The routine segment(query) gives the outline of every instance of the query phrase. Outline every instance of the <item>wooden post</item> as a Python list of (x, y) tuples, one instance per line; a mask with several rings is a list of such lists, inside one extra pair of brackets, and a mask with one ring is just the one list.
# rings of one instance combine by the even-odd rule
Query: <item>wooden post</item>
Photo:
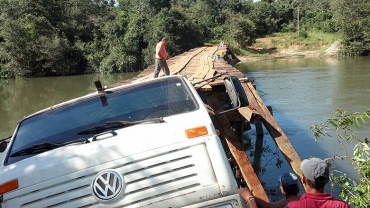
[(264, 134), (263, 132), (262, 121), (261, 123), (261, 118), (262, 117), (258, 116), (257, 117), (255, 125), (256, 130), (256, 134), (260, 136)]
[(253, 118), (253, 123), (255, 124), (256, 130), (256, 134), (259, 135), (263, 135), (263, 130), (261, 121), (260, 116), (259, 116), (257, 111), (251, 109), (247, 106), (248, 107), (242, 107), (238, 109), (239, 112), (242, 117), (248, 121), (252, 121)]
[[(269, 202), (269, 200), (264, 189), (255, 173), (253, 168), (238, 138), (235, 134), (226, 115), (224, 114), (218, 114), (215, 118), (219, 129), (226, 140), (231, 153), (236, 161), (240, 169), (241, 173), (249, 188), (253, 193), (257, 197), (264, 200), (264, 201)], [(211, 96), (207, 97), (207, 104), (211, 106), (216, 114), (224, 110), (223, 109), (216, 95)]]
[(284, 133), (277, 123), (267, 107), (266, 106), (261, 99), (253, 86), (250, 82), (247, 81), (242, 83), (243, 88), (247, 96), (249, 103), (255, 111), (256, 110), (261, 117), (262, 122), (269, 133), (274, 140), (278, 147), (289, 164), (298, 177), (302, 178), (302, 173), (300, 168), (301, 160), (297, 153)]
[(260, 168), (260, 164), (263, 150), (263, 135), (257, 135), (256, 138), (255, 146), (254, 159), (252, 166), (257, 170), (261, 169)]

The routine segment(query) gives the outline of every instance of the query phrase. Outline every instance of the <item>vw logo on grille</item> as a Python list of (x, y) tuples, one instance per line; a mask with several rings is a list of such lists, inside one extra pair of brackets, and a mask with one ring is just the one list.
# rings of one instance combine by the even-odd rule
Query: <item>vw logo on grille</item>
[(122, 176), (113, 170), (106, 170), (99, 172), (93, 181), (92, 186), (92, 190), (93, 194), (97, 199), (106, 201), (111, 200), (118, 196), (118, 195), (124, 191), (121, 191), (125, 188), (125, 184), (123, 179)]

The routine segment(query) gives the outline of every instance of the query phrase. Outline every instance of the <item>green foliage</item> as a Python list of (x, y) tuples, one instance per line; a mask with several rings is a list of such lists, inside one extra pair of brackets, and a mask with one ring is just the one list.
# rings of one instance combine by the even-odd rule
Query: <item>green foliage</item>
[[(122, 53), (125, 49), (124, 43), (121, 37), (123, 33), (124, 34), (128, 24), (129, 24), (129, 16), (126, 12), (122, 11), (112, 10), (104, 19), (100, 20), (101, 22), (106, 21), (96, 28), (93, 33), (94, 39), (85, 45), (81, 45), (85, 52), (85, 56), (87, 59), (90, 67), (87, 72), (96, 73), (106, 73), (115, 72), (121, 69), (120, 66), (122, 66), (120, 59), (124, 57)], [(115, 58), (118, 58), (119, 62), (116, 64), (113, 63)]]
[[(102, 47), (103, 51), (99, 50), (91, 50), (93, 56), (89, 60), (95, 64), (94, 71), (101, 73), (111, 73), (137, 71), (143, 68), (144, 59), (142, 50), (147, 44), (144, 39), (144, 35), (146, 32), (146, 25), (148, 21), (148, 17), (145, 15), (140, 15), (132, 13), (127, 19), (123, 13), (113, 24), (108, 27), (104, 27), (103, 39), (99, 40), (96, 40), (96, 44), (92, 47)], [(98, 61), (95, 59), (98, 58)]]
[(228, 29), (227, 25), (220, 25), (215, 27), (213, 27), (211, 32), (212, 34), (213, 39), (217, 40), (219, 40), (217, 41), (226, 39), (229, 29)]
[(214, 28), (221, 27), (224, 25), (222, 24), (217, 24), (215, 21), (214, 11), (212, 5), (206, 1), (196, 1), (195, 3), (191, 4), (187, 10), (186, 10), (185, 14), (190, 21), (199, 28), (205, 39), (206, 40), (210, 40), (214, 38), (215, 38), (215, 34), (213, 30)]
[(170, 8), (171, 5), (169, 0), (139, 0), (141, 1), (135, 0), (117, 0), (120, 9), (126, 12), (131, 13), (142, 14), (146, 14), (150, 16), (154, 16), (158, 13), (164, 8), (170, 9), (171, 7)]
[(242, 49), (253, 44), (255, 41), (257, 36), (256, 32), (256, 28), (253, 22), (250, 20), (246, 18), (241, 15), (236, 15), (232, 17), (231, 17), (227, 23), (228, 29), (227, 33), (224, 36), (224, 40), (226, 40), (229, 48), (231, 48), (234, 53), (241, 53)]
[(250, 15), (249, 13), (250, 18), (254, 23), (256, 27), (256, 34), (259, 34), (261, 38), (264, 35), (273, 33), (278, 31), (278, 20), (274, 14), (275, 14), (275, 9), (272, 4), (264, 1), (256, 2), (253, 10)]
[(256, 37), (256, 33), (255, 32), (256, 28), (253, 22), (250, 20), (241, 15), (236, 15), (230, 19), (228, 23), (229, 27), (229, 30), (227, 34), (226, 39), (231, 46), (234, 50), (240, 50), (241, 48), (245, 48), (255, 42)]
[(334, 32), (338, 31), (338, 28), (333, 19), (333, 11), (330, 4), (333, 0), (314, 0), (314, 4), (307, 2), (306, 2), (300, 5), (302, 7), (300, 10), (301, 14), (300, 15), (304, 25), (307, 27), (317, 29), (315, 30), (320, 30), (324, 32)]
[[(339, 143), (341, 143), (344, 151), (344, 155), (334, 155), (331, 159), (334, 165), (334, 161), (338, 159), (342, 160), (345, 159), (351, 160), (354, 169), (357, 170), (359, 177), (359, 181), (350, 178), (344, 173), (338, 170), (335, 170), (335, 165), (332, 166), (337, 174), (339, 172), (339, 176), (332, 175), (333, 188), (335, 184), (339, 184), (341, 188), (340, 197), (344, 200), (357, 207), (365, 208), (370, 206), (369, 202), (370, 200), (370, 157), (369, 138), (358, 138), (354, 133), (353, 129), (362, 126), (360, 125), (370, 118), (370, 109), (360, 113), (356, 112), (353, 113), (340, 110), (336, 110), (333, 118), (328, 119), (327, 121), (318, 126), (314, 125), (310, 128), (313, 130), (315, 139), (322, 138), (326, 136), (331, 136), (335, 135)], [(348, 154), (349, 151), (343, 143), (354, 143), (353, 154)]]
[[(75, 45), (78, 42), (86, 42), (91, 40), (91, 33), (93, 26), (94, 8), (101, 8), (101, 5), (95, 5), (91, 2), (87, 0), (81, 1), (72, 1), (65, 2), (18, 0), (11, 1), (1, 0), (1, 15), (2, 19), (1, 32), (4, 41), (1, 46), (0, 55), (4, 61), (3, 66), (7, 71), (11, 71), (14, 76), (44, 76), (57, 75), (78, 74), (83, 73), (86, 66), (86, 60), (83, 54), (83, 50)], [(87, 12), (91, 15), (86, 16)]]
[(355, 1), (349, 0), (333, 1), (334, 17), (339, 25), (343, 34), (343, 39), (342, 43), (344, 47), (343, 55), (366, 55), (370, 54), (370, 2), (367, 0), (361, 0)]
[(155, 17), (151, 19), (150, 23), (148, 23), (152, 26), (148, 29), (148, 33), (144, 36), (148, 43), (148, 47), (144, 49), (145, 63), (149, 64), (154, 62), (154, 54), (156, 45), (163, 37), (167, 37), (169, 41), (166, 47), (169, 57), (172, 57), (183, 52), (204, 44), (204, 38), (201, 32), (201, 29), (188, 20), (185, 15), (176, 9), (162, 9)]
[(173, 56), (208, 42), (225, 40), (235, 52), (241, 51), (253, 43), (257, 37), (264, 37), (279, 32), (297, 32), (298, 14), (301, 38), (308, 39), (313, 29), (329, 33), (341, 31), (343, 35), (344, 54), (355, 55), (365, 55), (370, 53), (370, 2), (363, 0), (353, 2), (349, 0), (276, 1), (270, 0), (257, 1), (217, 0), (193, 0), (189, 1), (177, 0), (69, 0), (62, 1), (0, 0), (0, 77), (35, 76), (49, 76), (88, 73), (109, 73), (133, 71), (140, 70), (153, 63), (153, 54), (155, 45), (164, 35), (170, 39), (168, 47), (169, 55)]

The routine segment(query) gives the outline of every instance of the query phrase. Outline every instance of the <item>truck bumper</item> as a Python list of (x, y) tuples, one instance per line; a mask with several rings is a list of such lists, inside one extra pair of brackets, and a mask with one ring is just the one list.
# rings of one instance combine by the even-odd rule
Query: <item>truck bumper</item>
[(233, 195), (222, 197), (208, 201), (191, 205), (190, 206), (182, 207), (185, 208), (210, 208), (208, 207), (217, 208), (246, 208), (248, 207), (244, 202), (240, 196), (239, 194), (235, 194)]

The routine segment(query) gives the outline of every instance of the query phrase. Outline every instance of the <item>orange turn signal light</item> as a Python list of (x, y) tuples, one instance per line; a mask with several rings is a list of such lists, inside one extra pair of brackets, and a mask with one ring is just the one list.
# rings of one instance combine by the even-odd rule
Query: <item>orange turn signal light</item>
[(185, 130), (185, 131), (187, 138), (193, 138), (205, 135), (209, 134), (208, 133), (207, 128), (204, 126), (200, 126), (202, 127), (198, 127), (190, 129)]
[(18, 181), (17, 179), (13, 179), (13, 180), (7, 182), (1, 185), (0, 186), (0, 195), (1, 195), (16, 189), (19, 187)]

